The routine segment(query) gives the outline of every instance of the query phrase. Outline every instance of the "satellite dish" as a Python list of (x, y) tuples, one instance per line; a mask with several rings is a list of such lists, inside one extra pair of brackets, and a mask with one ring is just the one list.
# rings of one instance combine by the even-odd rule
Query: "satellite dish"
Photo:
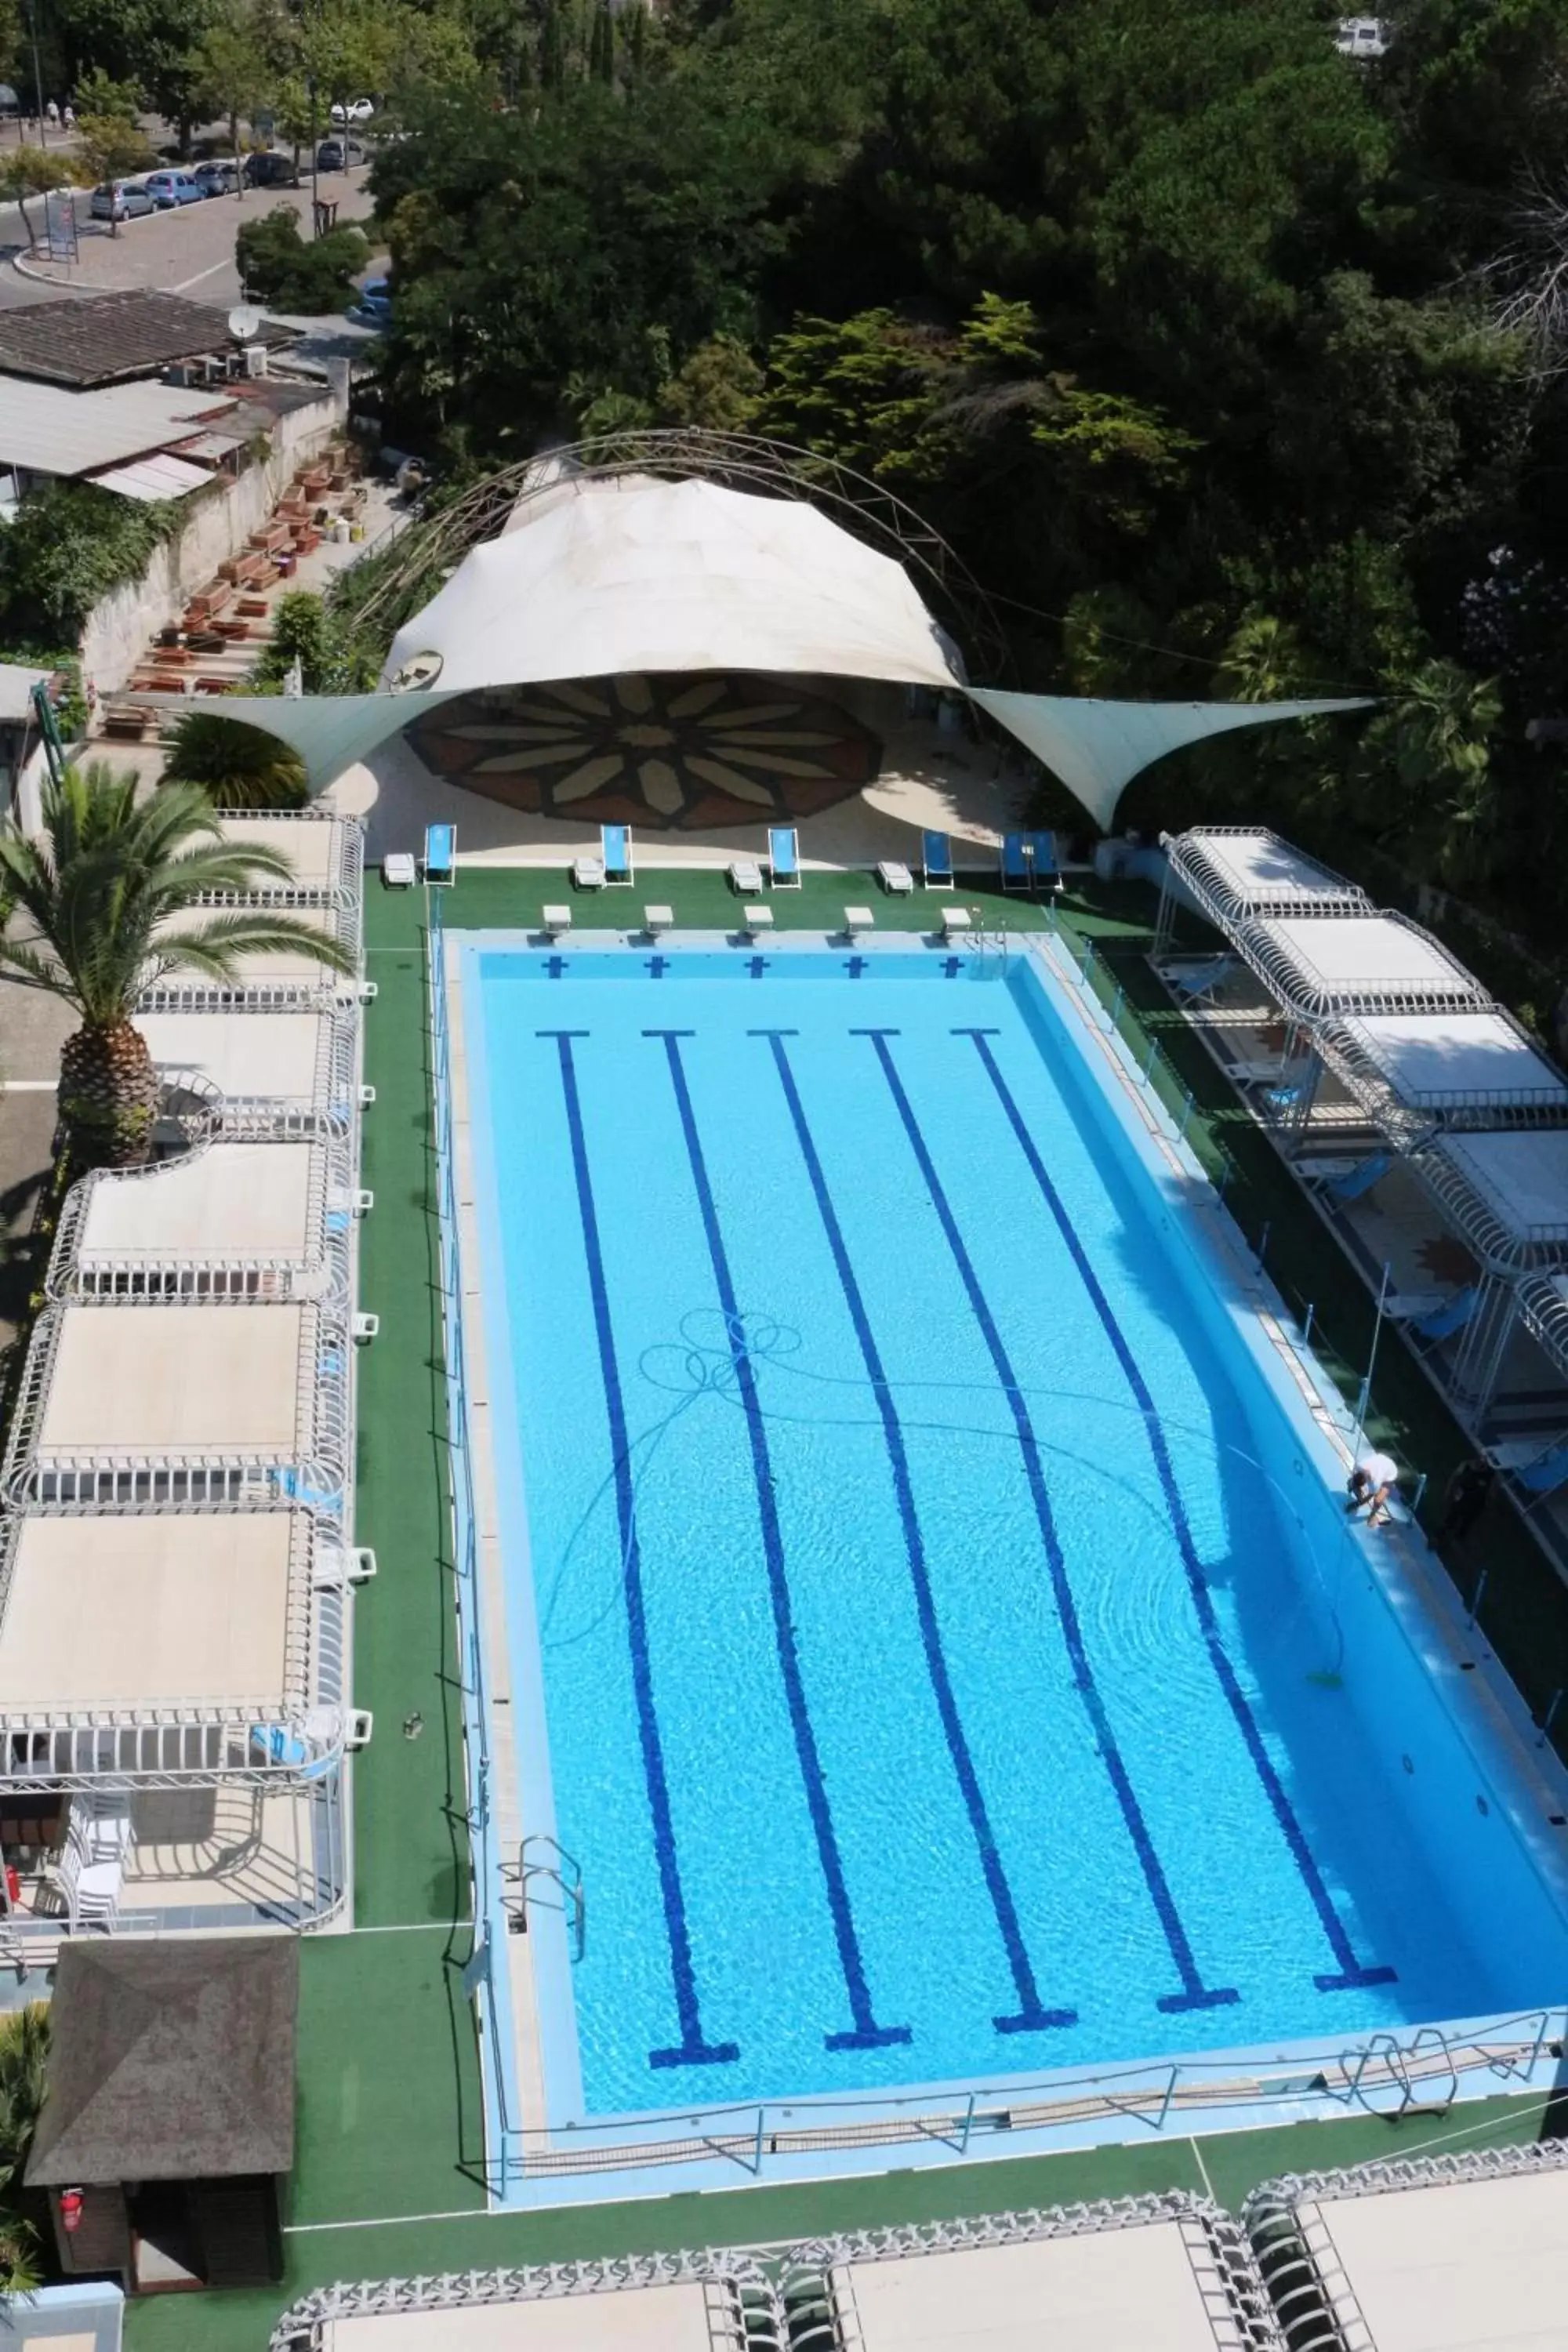
[(253, 340), (260, 331), (265, 314), (255, 307), (242, 304), (229, 310), (227, 317), (227, 328), (232, 338), (242, 344)]
[(401, 693), (429, 688), (435, 685), (443, 669), (443, 655), (432, 650), (415, 655), (403, 664), (389, 682), (389, 692)]

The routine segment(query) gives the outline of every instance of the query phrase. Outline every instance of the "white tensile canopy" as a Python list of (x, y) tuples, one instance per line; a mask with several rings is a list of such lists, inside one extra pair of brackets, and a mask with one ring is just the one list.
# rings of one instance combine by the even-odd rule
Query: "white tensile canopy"
[(1186, 744), (1231, 730), (1363, 707), (1355, 700), (1276, 703), (1123, 703), (1008, 693), (967, 686), (961, 657), (898, 561), (876, 551), (805, 500), (735, 491), (698, 478), (668, 482), (633, 475), (563, 482), (553, 495), (530, 503), (501, 535), (473, 549), (432, 601), (396, 634), (381, 690), (367, 696), (249, 698), (235, 715), (292, 745), (318, 791), (404, 727), (458, 695), (482, 689), (633, 674), (735, 670), (874, 679), (965, 693), (1037, 755), (1107, 828), (1125, 784), (1145, 766)]
[(1418, 1111), (1450, 1114), (1479, 1125), (1504, 1124), (1533, 1118), (1568, 1121), (1568, 1081), (1503, 1012), (1456, 1010), (1422, 1014), (1376, 1014), (1348, 1021), (1323, 1039), (1326, 1048), (1344, 1055), (1376, 1076), (1398, 1103)]
[(1194, 827), (1180, 835), (1163, 836), (1172, 879), (1182, 883), (1221, 929), (1242, 923), (1297, 914), (1319, 915), (1372, 910), (1364, 891), (1264, 827)]

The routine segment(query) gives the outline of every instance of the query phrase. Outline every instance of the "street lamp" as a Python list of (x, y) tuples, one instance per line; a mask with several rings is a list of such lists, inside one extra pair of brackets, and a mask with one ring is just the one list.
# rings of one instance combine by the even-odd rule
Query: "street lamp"
[(43, 95), (37, 37), (36, 0), (27, 0), (27, 16), (34, 69), (37, 110), (40, 148), (47, 149)]

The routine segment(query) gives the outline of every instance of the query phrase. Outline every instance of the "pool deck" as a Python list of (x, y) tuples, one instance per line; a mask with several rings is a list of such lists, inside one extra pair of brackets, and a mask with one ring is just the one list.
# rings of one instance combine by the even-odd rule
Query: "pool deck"
[[(421, 893), (387, 894), (371, 878), (364, 919), (377, 1000), (367, 1020), (366, 1075), (378, 1090), (364, 1129), (364, 1176), (378, 1206), (362, 1230), (361, 1295), (383, 1324), (360, 1369), (358, 1540), (376, 1547), (381, 1572), (356, 1615), (355, 1702), (376, 1709), (379, 1736), (355, 1764), (355, 1929), (303, 1943), (297, 2161), (287, 2210), (285, 2280), (267, 2290), (153, 2297), (127, 2307), (129, 2347), (259, 2352), (272, 2319), (302, 2292), (329, 2281), (711, 2244), (762, 2244), (854, 2228), (1186, 2186), (1236, 2208), (1252, 2185), (1282, 2172), (1554, 2137), (1568, 2128), (1568, 2095), (1499, 2098), (1394, 2123), (1378, 2116), (1183, 2138), (838, 2181), (490, 2215), (483, 2210), (479, 2061), (460, 1971), (469, 1954), (463, 1760), (458, 1723)], [(1195, 1097), (1191, 1140), (1212, 1161), (1222, 1146), (1237, 1165), (1228, 1203), (1252, 1238), (1268, 1223), (1269, 1270), (1317, 1304), (1319, 1349), (1357, 1381), (1373, 1318), (1365, 1289), (1143, 961), (1154, 909), (1152, 892), (1091, 886), (1067, 893), (1064, 918), (1104, 950), (1125, 991), (1124, 1028), (1161, 1037)], [(1473, 1535), (1446, 1563), (1464, 1591), (1488, 1568), (1485, 1632), (1537, 1706), (1568, 1676), (1568, 1593), (1511, 1514), (1490, 1505)], [(1419, 1368), (1391, 1338), (1379, 1359), (1373, 1426), (1428, 1470), (1438, 1492), (1466, 1442)], [(447, 929), (536, 926), (543, 901), (570, 896), (560, 872), (465, 869), (442, 908)], [(720, 873), (648, 874), (636, 896), (666, 898), (682, 928), (728, 928), (735, 905)], [(773, 898), (778, 928), (831, 929), (864, 885), (808, 873), (804, 888)], [(929, 928), (937, 894), (875, 901), (879, 929)], [(1044, 919), (1038, 908), (964, 887), (952, 896), (1021, 930)]]

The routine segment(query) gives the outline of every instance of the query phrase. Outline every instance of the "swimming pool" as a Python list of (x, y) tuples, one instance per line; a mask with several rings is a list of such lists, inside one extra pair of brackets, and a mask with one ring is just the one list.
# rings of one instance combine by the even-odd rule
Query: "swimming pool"
[(466, 947), (462, 987), (521, 1817), (580, 1866), (588, 1925), (580, 1958), (539, 1972), (552, 2121), (985, 2078), (1162, 2053), (1286, 2044), (1513, 2009), (1552, 1995), (1568, 1958), (1563, 1921), (1390, 1609), (1326, 1481), (1173, 1230), (1173, 1209), (1131, 1150), (1031, 959), (938, 952), (536, 951), (521, 944)]

